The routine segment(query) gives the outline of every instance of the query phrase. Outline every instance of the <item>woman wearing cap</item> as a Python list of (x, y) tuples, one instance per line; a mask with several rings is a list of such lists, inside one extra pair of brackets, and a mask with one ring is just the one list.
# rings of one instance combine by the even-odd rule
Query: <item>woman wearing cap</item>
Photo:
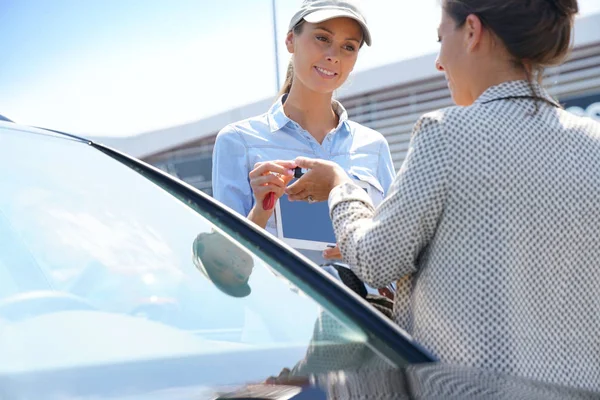
[[(279, 97), (270, 109), (264, 114), (228, 125), (217, 136), (213, 157), (213, 197), (272, 233), (276, 233), (276, 224), (273, 214), (273, 202), (284, 194), (284, 188), (292, 178), (292, 163), (277, 161), (301, 156), (330, 160), (338, 164), (347, 174), (372, 186), (376, 195), (382, 200), (395, 175), (388, 144), (382, 135), (349, 119), (343, 106), (332, 98), (333, 92), (345, 82), (355, 65), (362, 43), (371, 44), (371, 38), (364, 16), (354, 1), (324, 0), (305, 0), (300, 9), (291, 20), (285, 43), (292, 56), (285, 83)], [(340, 258), (338, 249), (329, 249), (326, 258)]]
[(410, 149), (387, 197), (377, 209), (334, 163), (299, 158), (297, 165), (313, 169), (287, 189), (291, 199), (301, 200), (311, 195), (315, 200), (328, 200), (338, 242), (344, 259), (365, 282), (377, 286), (399, 280), (394, 309), (396, 321), (419, 341), (446, 362), (485, 368), (545, 381), (600, 390), (600, 263), (600, 124), (568, 113), (538, 84), (544, 67), (561, 64), (570, 49), (574, 17), (578, 10), (577, 0), (443, 0), (439, 39), (441, 47), (435, 66), (446, 75), (453, 99), (458, 106), (423, 115), (414, 128)]

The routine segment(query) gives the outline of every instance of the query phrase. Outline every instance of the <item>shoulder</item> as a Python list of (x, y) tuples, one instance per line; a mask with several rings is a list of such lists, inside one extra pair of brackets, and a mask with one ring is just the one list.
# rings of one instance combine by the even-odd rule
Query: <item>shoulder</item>
[(468, 107), (455, 106), (451, 106), (426, 113), (421, 116), (417, 122), (417, 123), (435, 125), (446, 125), (454, 123), (458, 123), (465, 115), (471, 114), (474, 112), (478, 112), (470, 106)]
[(370, 143), (383, 144), (387, 145), (387, 141), (385, 137), (379, 132), (373, 129), (351, 120), (347, 120), (346, 122), (353, 136), (353, 140), (360, 142)]
[(443, 134), (446, 130), (448, 125), (452, 125), (459, 122), (460, 118), (461, 108), (454, 106), (429, 112), (420, 116), (413, 128), (413, 139), (417, 136)]
[(448, 107), (423, 114), (417, 121), (414, 126), (413, 133), (413, 137), (427, 133), (430, 136), (441, 135), (450, 137), (459, 132), (463, 132), (468, 131), (478, 124), (481, 120), (488, 119), (490, 110), (485, 109), (481, 104), (474, 104), (470, 106), (454, 106)]
[(270, 127), (268, 117), (268, 113), (264, 113), (259, 115), (234, 122), (227, 125), (220, 130), (217, 135), (217, 141), (228, 140), (246, 141), (250, 136), (260, 136), (269, 131)]
[(493, 111), (483, 104), (475, 103), (469, 106), (452, 106), (430, 112), (423, 115), (419, 120), (419, 122), (433, 125), (438, 125), (451, 126), (455, 124), (464, 124), (473, 119), (485, 118)]
[(600, 139), (600, 122), (597, 121), (587, 116), (580, 116), (566, 110), (562, 109), (558, 109), (557, 111), (560, 123), (563, 128), (569, 130), (576, 130), (588, 133), (588, 135), (597, 139)]

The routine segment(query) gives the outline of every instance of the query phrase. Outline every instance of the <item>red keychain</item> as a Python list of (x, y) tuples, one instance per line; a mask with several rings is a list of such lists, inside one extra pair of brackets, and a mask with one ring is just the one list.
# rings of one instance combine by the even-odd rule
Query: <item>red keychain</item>
[(263, 209), (266, 210), (270, 210), (274, 207), (275, 203), (275, 193), (273, 192), (269, 192), (265, 197), (263, 200)]

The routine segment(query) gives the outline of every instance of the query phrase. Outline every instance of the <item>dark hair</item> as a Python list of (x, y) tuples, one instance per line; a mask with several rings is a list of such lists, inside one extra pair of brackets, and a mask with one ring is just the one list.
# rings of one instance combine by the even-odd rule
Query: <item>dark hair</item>
[[(287, 69), (286, 73), (286, 77), (282, 87), (279, 92), (278, 97), (279, 97), (290, 92), (293, 81), (294, 71), (293, 65), (293, 61), (294, 60), (290, 59)], [(297, 24), (296, 24), (292, 30), (295, 35), (298, 35), (302, 33), (304, 20), (303, 19)]]
[(473, 14), (479, 17), (483, 25), (495, 34), (503, 43), (509, 52), (514, 58), (515, 65), (525, 69), (531, 81), (534, 77), (541, 81), (544, 68), (562, 63), (567, 56), (571, 47), (574, 17), (579, 11), (577, 0), (443, 0), (443, 8), (456, 22), (458, 27), (462, 26), (469, 15)]

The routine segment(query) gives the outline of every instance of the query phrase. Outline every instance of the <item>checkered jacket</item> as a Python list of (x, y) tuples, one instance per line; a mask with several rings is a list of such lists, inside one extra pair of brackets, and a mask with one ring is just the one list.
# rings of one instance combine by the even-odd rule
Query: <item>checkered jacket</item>
[(470, 107), (454, 107), (427, 114), (415, 126), (408, 154), (385, 201), (375, 210), (360, 188), (349, 183), (335, 188), (329, 198), (332, 221), (344, 259), (361, 279), (376, 288), (398, 280), (394, 319), (418, 341), (446, 362), (484, 368), (550, 382), (600, 390), (600, 124), (588, 118), (577, 117), (563, 110), (540, 86), (512, 80), (490, 88)]

